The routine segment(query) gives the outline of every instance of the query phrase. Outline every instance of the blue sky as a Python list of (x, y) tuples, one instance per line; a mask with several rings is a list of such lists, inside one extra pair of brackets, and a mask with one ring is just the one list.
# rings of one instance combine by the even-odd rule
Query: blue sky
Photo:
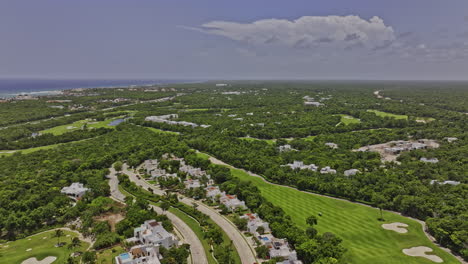
[(286, 1), (264, 0), (234, 1), (208, 0), (136, 1), (110, 0), (81, 0), (77, 1), (51, 0), (1, 0), (0, 5), (0, 77), (83, 78), (131, 78), (232, 79), (468, 79), (468, 0), (394, 0), (390, 1), (364, 0), (298, 0)]

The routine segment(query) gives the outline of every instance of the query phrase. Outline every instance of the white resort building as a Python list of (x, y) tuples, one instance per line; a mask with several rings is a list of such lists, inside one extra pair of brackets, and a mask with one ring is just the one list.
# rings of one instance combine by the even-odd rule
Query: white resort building
[(294, 161), (293, 163), (284, 165), (280, 165), (283, 167), (289, 167), (294, 170), (297, 169), (303, 170), (306, 169), (314, 171), (317, 171), (319, 167), (314, 164), (306, 165), (301, 161)]
[(419, 159), (421, 160), (419, 161), (426, 163), (437, 163), (440, 161), (436, 158), (432, 158), (428, 159), (428, 158), (423, 157)]
[(324, 167), (320, 170), (321, 175), (322, 174), (336, 174), (336, 170), (334, 169), (332, 169), (328, 166)]
[(61, 193), (64, 194), (65, 194), (71, 198), (77, 200), (81, 199), (83, 196), (89, 189), (85, 187), (84, 186), (82, 183), (74, 182), (76, 183), (73, 183), (69, 186), (68, 187), (64, 187), (61, 189)]
[(357, 169), (348, 169), (350, 170), (345, 170), (344, 173), (345, 176), (353, 176), (361, 172)]

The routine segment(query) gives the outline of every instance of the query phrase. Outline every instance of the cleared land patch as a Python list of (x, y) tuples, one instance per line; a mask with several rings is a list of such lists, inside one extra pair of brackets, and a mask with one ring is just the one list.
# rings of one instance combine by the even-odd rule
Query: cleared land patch
[(408, 116), (406, 115), (401, 115), (389, 113), (381, 111), (375, 110), (366, 110), (369, 112), (375, 113), (377, 116), (382, 117), (388, 117), (398, 119), (403, 119), (407, 120), (408, 118)]
[(340, 123), (336, 124), (339, 125), (341, 123), (345, 124), (343, 125), (356, 124), (361, 123), (361, 120), (357, 118), (348, 115), (342, 114), (338, 115), (341, 116)]
[(249, 137), (241, 137), (238, 139), (249, 141), (263, 141), (269, 144), (273, 144), (277, 141), (274, 139), (261, 139)]

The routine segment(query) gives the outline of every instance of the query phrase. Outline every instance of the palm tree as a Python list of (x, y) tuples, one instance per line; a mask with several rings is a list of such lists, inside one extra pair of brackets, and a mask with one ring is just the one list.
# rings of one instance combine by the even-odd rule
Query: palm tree
[(78, 237), (73, 237), (71, 241), (71, 244), (69, 246), (70, 249), (73, 248), (81, 246), (81, 242)]
[(59, 229), (55, 230), (55, 235), (58, 239), (58, 243), (56, 244), (60, 245), (60, 237), (64, 235), (64, 234), (63, 230)]

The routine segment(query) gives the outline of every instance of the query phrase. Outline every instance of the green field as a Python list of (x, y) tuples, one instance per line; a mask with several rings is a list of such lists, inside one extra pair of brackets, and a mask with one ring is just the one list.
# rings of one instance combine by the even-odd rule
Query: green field
[(375, 113), (377, 116), (382, 117), (388, 117), (398, 119), (403, 119), (407, 120), (408, 118), (408, 116), (406, 115), (401, 115), (389, 113), (376, 110), (366, 110), (369, 112)]
[(57, 147), (61, 145), (67, 144), (71, 144), (79, 142), (86, 140), (90, 140), (88, 139), (90, 138), (86, 139), (75, 141), (65, 143), (61, 143), (50, 145), (43, 146), (26, 149), (14, 150), (0, 150), (0, 157), (3, 156), (7, 156), (11, 155), (16, 152), (20, 152), (23, 154), (28, 154), (36, 151), (43, 150), (51, 149)]
[[(70, 244), (72, 238), (77, 236), (76, 233), (64, 230), (64, 236), (60, 237), (60, 242), (65, 242), (68, 244), (59, 248), (55, 247), (58, 238), (54, 237), (55, 231), (50, 231), (38, 234), (15, 241), (3, 244), (0, 247), (0, 263), (19, 264), (28, 258), (35, 257), (39, 260), (41, 260), (49, 256), (54, 256), (58, 259), (53, 263), (65, 263), (70, 254), (77, 251), (84, 252), (88, 247), (90, 245), (82, 240), (80, 247), (72, 249), (68, 249), (67, 245)], [(27, 249), (31, 249), (30, 251), (26, 251)], [(65, 236), (70, 235), (69, 238)]]
[(309, 141), (313, 141), (316, 137), (314, 134), (313, 136), (309, 136), (304, 138), (304, 140)]
[(100, 121), (93, 122), (88, 120), (80, 120), (73, 123), (54, 127), (44, 130), (40, 131), (41, 134), (50, 133), (54, 135), (60, 135), (69, 132), (81, 129), (85, 124), (86, 124), (88, 128), (99, 128), (103, 127), (108, 128), (116, 128), (113, 126), (109, 126), (108, 124), (113, 121), (120, 118), (122, 118), (125, 116), (119, 116), (121, 117), (116, 117)]
[[(345, 201), (303, 192), (287, 187), (270, 184), (257, 177), (251, 176), (239, 169), (231, 169), (233, 175), (241, 179), (251, 181), (258, 187), (265, 198), (285, 210), (300, 227), (306, 228), (305, 219), (311, 215), (317, 215), (320, 211), (323, 216), (319, 216), (317, 228), (319, 232), (333, 232), (343, 239), (343, 244), (348, 250), (344, 257), (345, 263), (354, 263), (358, 264), (367, 263), (391, 264), (396, 263), (434, 263), (424, 258), (407, 256), (402, 253), (402, 249), (418, 246), (426, 246), (432, 248), (437, 255), (443, 259), (445, 263), (459, 263), (455, 258), (431, 243), (425, 235), (420, 224), (415, 221), (391, 212), (384, 212), (385, 222), (378, 221), (379, 213), (377, 209)], [(392, 223), (399, 222), (409, 224), (408, 233), (400, 234), (389, 230), (385, 230), (381, 227), (381, 223)]]
[[(392, 264), (396, 263), (415, 264), (428, 264), (433, 262), (421, 257), (411, 257), (404, 254), (402, 249), (418, 246), (426, 246), (434, 249), (433, 253), (442, 258), (445, 263), (460, 263), (456, 258), (436, 246), (427, 238), (418, 222), (391, 212), (383, 212), (384, 222), (378, 221), (380, 214), (378, 209), (346, 201), (304, 192), (284, 186), (271, 184), (258, 177), (251, 176), (242, 170), (231, 168), (232, 175), (241, 179), (250, 181), (258, 187), (264, 197), (274, 204), (281, 207), (292, 219), (299, 226), (305, 229), (307, 226), (305, 221), (308, 216), (322, 214), (318, 220), (317, 230), (321, 233), (326, 232), (331, 232), (343, 239), (343, 246), (348, 249), (343, 258), (343, 263), (366, 264)], [(382, 223), (392, 223), (400, 222), (408, 224), (408, 233), (402, 234), (381, 228)], [(202, 153), (198, 153), (199, 157), (207, 158), (209, 155)]]
[(243, 140), (250, 141), (263, 141), (269, 144), (273, 144), (277, 141), (274, 139), (260, 139), (249, 137), (240, 137), (238, 138)]
[(144, 127), (156, 133), (164, 133), (176, 135), (180, 134), (178, 132), (163, 130), (151, 127)]
[(344, 125), (355, 124), (361, 123), (360, 119), (347, 115), (341, 114), (338, 116), (341, 116), (340, 123), (338, 124), (343, 123)]

